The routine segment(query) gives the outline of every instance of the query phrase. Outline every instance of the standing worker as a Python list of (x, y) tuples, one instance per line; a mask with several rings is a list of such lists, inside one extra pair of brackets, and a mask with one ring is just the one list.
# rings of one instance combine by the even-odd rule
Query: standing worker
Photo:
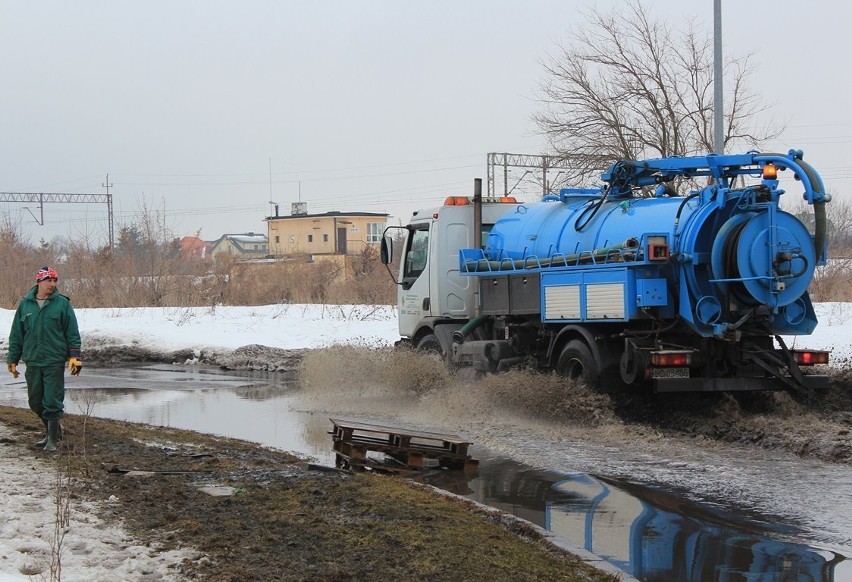
[(35, 285), (20, 302), (14, 316), (10, 333), (7, 369), (16, 379), (19, 375), (17, 364), (22, 359), (26, 364), (25, 377), (28, 389), (29, 408), (43, 420), (46, 431), (46, 438), (36, 444), (49, 452), (56, 451), (61, 437), (60, 421), (64, 408), (64, 368), (66, 360), (71, 375), (79, 375), (83, 365), (80, 358), (81, 340), (75, 313), (68, 298), (56, 291), (58, 274), (52, 267), (44, 266), (37, 272)]

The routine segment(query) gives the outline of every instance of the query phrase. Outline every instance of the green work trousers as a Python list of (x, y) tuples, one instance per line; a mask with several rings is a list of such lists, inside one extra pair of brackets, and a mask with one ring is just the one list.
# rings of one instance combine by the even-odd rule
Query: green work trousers
[(25, 377), (28, 388), (29, 408), (40, 417), (46, 420), (57, 420), (62, 417), (64, 408), (64, 364), (45, 366), (26, 366)]

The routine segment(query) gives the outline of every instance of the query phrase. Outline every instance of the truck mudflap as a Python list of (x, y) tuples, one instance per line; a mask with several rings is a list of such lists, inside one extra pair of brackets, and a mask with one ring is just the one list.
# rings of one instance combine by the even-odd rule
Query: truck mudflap
[[(690, 378), (659, 378), (651, 381), (653, 392), (694, 392), (737, 391), (784, 390), (790, 387), (776, 378), (768, 377), (751, 377), (699, 378), (694, 377)], [(828, 388), (828, 376), (822, 375), (804, 375), (805, 384), (803, 390), (823, 390)]]

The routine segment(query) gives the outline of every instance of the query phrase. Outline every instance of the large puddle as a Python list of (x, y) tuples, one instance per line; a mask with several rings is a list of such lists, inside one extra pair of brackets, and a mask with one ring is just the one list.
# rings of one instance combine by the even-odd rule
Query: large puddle
[[(592, 551), (639, 579), (648, 581), (763, 580), (804, 580), (815, 581), (852, 580), (852, 548), (835, 540), (821, 547), (811, 530), (805, 536), (795, 521), (731, 510), (730, 503), (695, 503), (686, 494), (632, 480), (602, 477), (607, 471), (586, 467), (587, 472), (568, 472), (532, 467), (473, 443), (470, 453), (481, 462), (477, 474), (468, 477), (459, 471), (437, 471), (423, 475), (423, 481), (518, 516), (553, 531), (579, 547)], [(180, 428), (238, 438), (306, 455), (323, 464), (334, 465), (329, 414), (311, 411), (289, 385), (266, 374), (227, 373), (208, 368), (157, 366), (102, 370), (88, 368), (67, 392), (66, 412), (79, 414), (90, 410), (94, 416)], [(26, 390), (23, 382), (8, 380), (0, 388), (0, 404), (26, 407)], [(846, 490), (837, 492), (847, 507), (852, 501), (852, 483)], [(841, 513), (835, 518), (852, 523), (852, 516)]]

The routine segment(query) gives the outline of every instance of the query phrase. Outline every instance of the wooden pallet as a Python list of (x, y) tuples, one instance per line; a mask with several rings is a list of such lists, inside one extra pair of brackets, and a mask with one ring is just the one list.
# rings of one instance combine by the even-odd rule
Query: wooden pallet
[[(367, 467), (401, 473), (415, 472), (427, 468), (440, 467), (454, 469), (472, 470), (478, 466), (478, 462), (467, 454), (470, 442), (457, 435), (412, 430), (408, 428), (369, 424), (361, 422), (341, 419), (330, 418), (333, 425), (332, 438), (338, 466)], [(385, 454), (392, 462), (384, 463), (368, 457), (367, 452), (376, 452)]]

